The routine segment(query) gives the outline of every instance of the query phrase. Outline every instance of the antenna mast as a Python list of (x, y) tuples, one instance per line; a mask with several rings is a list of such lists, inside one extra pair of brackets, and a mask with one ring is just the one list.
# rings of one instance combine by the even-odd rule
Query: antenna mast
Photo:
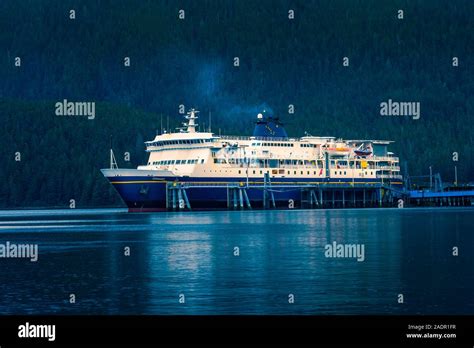
[(188, 133), (192, 133), (196, 132), (196, 129), (197, 125), (195, 122), (195, 120), (199, 117), (195, 115), (200, 112), (198, 111), (193, 108), (186, 114), (185, 118), (189, 121), (186, 124)]
[(113, 152), (112, 145), (112, 134), (110, 137), (110, 169), (118, 169), (118, 166)]

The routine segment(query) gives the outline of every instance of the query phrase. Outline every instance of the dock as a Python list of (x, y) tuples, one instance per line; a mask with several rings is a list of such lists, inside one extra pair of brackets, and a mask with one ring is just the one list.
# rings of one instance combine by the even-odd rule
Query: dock
[[(325, 182), (314, 184), (295, 183), (281, 184), (273, 184), (267, 174), (262, 183), (230, 182), (201, 183), (182, 181), (168, 182), (166, 190), (166, 209), (171, 210), (192, 210), (192, 205), (188, 193), (194, 189), (207, 189), (212, 190), (217, 188), (224, 189), (227, 197), (226, 208), (236, 210), (288, 208), (312, 209), (323, 208), (360, 208), (428, 206), (474, 206), (474, 188), (467, 190), (449, 190), (443, 189), (443, 185), (437, 185), (435, 190), (410, 190), (406, 188), (395, 187), (379, 182), (356, 183), (348, 182), (333, 183)], [(283, 205), (275, 200), (275, 193), (281, 193), (286, 191), (299, 191), (300, 200)], [(261, 198), (258, 205), (252, 203), (248, 193), (249, 189), (261, 191)]]

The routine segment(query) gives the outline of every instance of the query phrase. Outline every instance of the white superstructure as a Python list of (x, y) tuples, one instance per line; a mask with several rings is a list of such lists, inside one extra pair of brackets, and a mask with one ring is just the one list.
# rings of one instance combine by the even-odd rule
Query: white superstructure
[[(210, 132), (199, 132), (196, 125), (197, 111), (193, 109), (186, 114), (187, 122), (180, 132), (157, 135), (152, 141), (146, 142), (146, 150), (149, 154), (148, 164), (136, 168), (140, 170), (168, 172), (177, 177), (210, 178), (236, 178), (261, 177), (267, 172), (273, 181), (279, 178), (292, 179), (311, 179), (358, 180), (362, 179), (401, 180), (399, 159), (386, 150), (391, 141), (375, 140), (344, 140), (333, 137), (323, 137), (307, 136), (300, 138), (279, 137), (241, 136), (218, 136)], [(270, 117), (265, 122), (276, 121)], [(258, 122), (263, 122), (260, 116)]]

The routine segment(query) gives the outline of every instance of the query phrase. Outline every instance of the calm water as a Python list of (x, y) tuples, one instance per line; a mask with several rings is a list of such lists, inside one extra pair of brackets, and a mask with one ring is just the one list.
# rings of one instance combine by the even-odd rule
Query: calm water
[[(0, 243), (39, 243), (39, 257), (37, 263), (24, 259), (0, 259), (0, 314), (93, 314), (392, 314), (474, 314), (474, 208), (440, 208), (434, 209), (406, 209), (209, 212), (142, 214), (129, 214), (119, 210), (19, 211), (0, 212)], [(364, 244), (366, 261), (358, 262), (352, 258), (326, 258), (324, 246), (331, 242)], [(459, 247), (459, 257), (452, 256), (453, 245)], [(76, 294), (76, 304), (69, 304), (70, 293)], [(290, 293), (295, 295), (295, 304), (287, 303)], [(398, 304), (396, 296), (404, 294), (404, 304)], [(179, 294), (185, 294), (185, 304), (178, 303)], [(131, 251), (131, 256), (124, 256), (124, 249), (127, 245)], [(234, 256), (234, 247), (239, 247), (241, 256)]]

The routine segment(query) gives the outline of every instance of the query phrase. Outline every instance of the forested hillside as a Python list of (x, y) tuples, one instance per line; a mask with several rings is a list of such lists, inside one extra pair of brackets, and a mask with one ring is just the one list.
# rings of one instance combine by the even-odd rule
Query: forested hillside
[[(474, 123), (474, 2), (470, 1), (242, 1), (69, 1), (3, 0), (0, 7), (0, 207), (65, 206), (74, 198), (78, 207), (119, 205), (121, 201), (98, 171), (107, 165), (111, 134), (119, 167), (134, 167), (146, 161), (143, 142), (152, 139), (169, 117), (170, 129), (182, 122), (177, 110), (180, 104), (201, 110), (201, 125), (211, 110), (213, 131), (229, 134), (250, 134), (256, 113), (264, 108), (281, 117), (291, 136), (300, 136), (307, 132), (313, 135), (331, 135), (352, 139), (369, 138), (395, 140), (392, 149), (407, 165), (411, 175), (427, 173), (430, 165), (447, 181), (453, 181), (453, 152), (459, 152), (458, 173), (460, 181), (472, 181), (474, 177), (473, 127)], [(421, 118), (380, 116), (380, 103), (388, 100), (421, 102)], [(63, 100), (96, 102), (95, 118), (55, 116), (55, 103)], [(288, 114), (288, 104), (294, 105), (295, 114)], [(343, 66), (343, 57), (349, 57), (349, 66)], [(124, 160), (124, 152), (130, 152), (130, 162)], [(294, 10), (294, 19), (288, 19), (290, 9)], [(398, 9), (403, 9), (403, 19), (398, 18)], [(125, 57), (130, 57), (130, 66), (125, 66)], [(458, 66), (453, 66), (453, 57), (458, 57)], [(178, 17), (182, 8), (185, 18)]]

